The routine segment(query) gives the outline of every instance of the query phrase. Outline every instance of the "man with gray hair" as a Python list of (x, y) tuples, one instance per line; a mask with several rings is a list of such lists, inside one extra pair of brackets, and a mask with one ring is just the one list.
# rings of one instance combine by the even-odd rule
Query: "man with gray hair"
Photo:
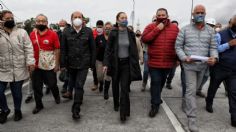
[[(96, 47), (95, 42), (93, 36), (92, 30), (84, 25), (83, 22), (83, 15), (81, 12), (77, 11), (72, 13), (71, 18), (72, 26), (68, 28), (65, 29), (62, 36), (61, 47), (61, 70), (67, 70), (69, 74), (69, 87), (73, 87), (74, 89), (74, 102), (72, 106), (72, 118), (76, 120), (80, 118), (80, 107), (83, 101), (83, 99), (84, 89), (83, 89), (86, 79), (88, 71), (89, 68), (93, 69), (95, 67), (96, 53)], [(70, 93), (70, 96), (72, 96), (72, 93)]]
[(36, 16), (36, 30), (35, 30), (30, 34), (30, 38), (32, 42), (34, 49), (34, 55), (36, 62), (36, 66), (35, 70), (32, 74), (32, 83), (33, 87), (36, 106), (32, 113), (36, 114), (41, 111), (44, 107), (42, 102), (42, 98), (43, 94), (42, 92), (43, 84), (46, 84), (51, 91), (55, 100), (55, 103), (58, 104), (60, 103), (60, 99), (59, 92), (57, 84), (57, 78), (56, 74), (59, 69), (59, 65), (60, 45), (59, 40), (57, 34), (53, 31), (48, 28), (48, 20), (46, 16), (42, 14), (40, 14)]
[(203, 79), (203, 77), (208, 68), (208, 65), (214, 65), (218, 59), (218, 53), (215, 38), (214, 30), (207, 25), (206, 26), (205, 21), (206, 11), (204, 5), (197, 5), (194, 9), (193, 16), (194, 22), (187, 26), (183, 27), (178, 35), (175, 46), (177, 55), (181, 61), (184, 70), (186, 85), (186, 92), (184, 96), (183, 102), (184, 109), (183, 109), (186, 114), (188, 118), (188, 126), (191, 132), (195, 132), (199, 131), (196, 122), (196, 116), (197, 111), (196, 100), (196, 91), (199, 87)]
[(207, 96), (206, 101), (206, 109), (209, 113), (213, 113), (213, 109), (212, 107), (214, 98), (218, 88), (222, 81), (225, 81), (226, 87), (227, 85), (229, 103), (231, 118), (231, 125), (235, 127), (236, 127), (236, 66), (235, 68), (236, 62), (236, 15), (232, 17), (231, 21), (231, 25), (225, 29), (221, 31), (216, 35), (219, 54), (219, 63), (212, 67), (210, 77), (211, 75), (211, 78)]

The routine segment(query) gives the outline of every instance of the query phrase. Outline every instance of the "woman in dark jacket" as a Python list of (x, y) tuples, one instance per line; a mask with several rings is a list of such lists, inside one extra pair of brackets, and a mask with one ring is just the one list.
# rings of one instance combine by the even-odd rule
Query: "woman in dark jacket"
[[(113, 93), (114, 109), (116, 111), (118, 111), (120, 105), (120, 119), (122, 122), (126, 121), (126, 117), (131, 115), (130, 114), (130, 105), (129, 92), (131, 81), (143, 80), (142, 79), (141, 72), (139, 64), (138, 52), (135, 38), (135, 34), (130, 30), (127, 27), (128, 22), (126, 13), (122, 12), (121, 12), (117, 14), (116, 19), (117, 23), (116, 26), (111, 32), (109, 36), (104, 57), (104, 72), (106, 72), (108, 68), (111, 72), (112, 80), (112, 89)], [(119, 98), (119, 90), (120, 92), (120, 101)], [(119, 89), (120, 86), (120, 91)]]

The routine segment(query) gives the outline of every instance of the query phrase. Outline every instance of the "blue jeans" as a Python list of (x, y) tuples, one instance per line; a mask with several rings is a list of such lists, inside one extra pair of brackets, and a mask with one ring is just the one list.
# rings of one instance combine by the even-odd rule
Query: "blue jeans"
[(164, 87), (166, 80), (167, 76), (169, 73), (171, 69), (169, 69), (153, 68), (149, 67), (149, 71), (151, 76), (151, 104), (155, 106), (159, 106), (162, 102), (161, 100), (161, 96), (162, 88)]
[[(22, 86), (24, 81), (20, 81), (16, 82), (10, 82), (10, 87), (13, 98), (15, 110), (19, 111), (21, 110), (22, 94)], [(5, 92), (8, 82), (4, 82), (0, 81), (0, 106), (2, 110), (2, 111), (6, 111), (9, 110), (7, 103), (6, 96), (5, 97)]]
[(144, 52), (143, 57), (144, 55), (144, 65), (143, 78), (143, 83), (146, 84), (147, 84), (148, 77), (149, 73), (148, 62), (148, 56), (147, 52)]
[(171, 83), (175, 75), (176, 67), (175, 67), (171, 69), (169, 75), (168, 73), (167, 82), (165, 83), (170, 84), (171, 84)]

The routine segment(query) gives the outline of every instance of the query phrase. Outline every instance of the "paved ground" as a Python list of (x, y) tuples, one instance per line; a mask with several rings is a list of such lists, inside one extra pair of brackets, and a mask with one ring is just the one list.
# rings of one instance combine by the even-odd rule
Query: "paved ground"
[[(71, 109), (72, 101), (62, 99), (62, 103), (58, 105), (54, 102), (52, 95), (45, 95), (43, 98), (45, 109), (36, 115), (31, 114), (34, 107), (34, 102), (27, 104), (23, 102), (22, 106), (23, 118), (20, 122), (13, 122), (13, 112), (10, 115), (7, 123), (3, 125), (0, 125), (0, 132), (175, 132), (188, 131), (187, 126), (187, 119), (181, 108), (181, 89), (179, 73), (179, 68), (173, 81), (174, 90), (163, 89), (163, 98), (164, 102), (159, 111), (159, 113), (155, 118), (151, 119), (148, 117), (148, 113), (150, 106), (150, 100), (149, 89), (145, 92), (140, 92), (141, 82), (132, 83), (130, 98), (131, 98), (131, 116), (125, 124), (121, 124), (119, 120), (119, 113), (113, 111), (113, 106), (112, 97), (107, 101), (104, 100), (102, 94), (97, 92), (92, 92), (89, 87), (92, 86), (92, 76), (90, 72), (86, 82), (84, 102), (82, 106), (81, 119), (76, 122), (72, 120), (71, 113)], [(198, 98), (198, 121), (201, 132), (235, 132), (236, 128), (231, 127), (230, 122), (230, 117), (228, 107), (228, 101), (224, 93), (224, 89), (222, 88), (218, 91), (214, 106), (214, 113), (212, 114), (207, 113), (204, 108), (205, 102), (203, 98)], [(9, 105), (12, 110), (13, 111), (13, 104), (11, 95), (8, 95), (8, 101)], [(204, 88), (205, 93), (209, 83), (207, 83)], [(24, 96), (26, 93), (26, 88), (24, 88)], [(63, 85), (59, 82), (59, 88)]]

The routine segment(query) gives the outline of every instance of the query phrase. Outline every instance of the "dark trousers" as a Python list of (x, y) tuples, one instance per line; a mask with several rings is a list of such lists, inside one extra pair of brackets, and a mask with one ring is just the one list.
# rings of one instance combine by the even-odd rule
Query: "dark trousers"
[(98, 84), (97, 71), (95, 66), (94, 69), (92, 71), (93, 73), (94, 85), (98, 85)]
[[(10, 82), (10, 87), (13, 98), (15, 111), (16, 110), (19, 111), (21, 110), (22, 94), (22, 86), (24, 81), (19, 81), (15, 82)], [(3, 111), (7, 111), (9, 109), (7, 104), (6, 95), (5, 97), (5, 92), (8, 82), (4, 82), (0, 81), (0, 107), (2, 110)]]
[(168, 75), (166, 82), (167, 84), (171, 84), (172, 81), (175, 75), (176, 67), (175, 67), (171, 69)]
[(154, 106), (158, 106), (162, 103), (161, 98), (161, 93), (166, 81), (167, 76), (171, 69), (154, 68), (149, 67), (149, 72), (151, 76), (151, 104)]
[[(130, 70), (129, 61), (128, 59), (126, 60), (120, 60), (119, 63), (118, 76), (115, 81), (114, 77), (111, 79), (113, 79), (112, 84), (113, 97), (114, 101), (114, 107), (119, 106), (119, 102), (120, 102), (120, 115), (129, 115), (130, 113), (130, 100), (129, 96), (130, 82), (130, 75), (129, 77)], [(120, 98), (119, 97), (119, 90), (120, 92)]]
[(182, 92), (182, 97), (184, 97), (186, 92), (186, 85), (185, 74), (184, 69), (182, 65), (183, 64), (180, 64), (181, 70), (181, 78)]
[(74, 87), (74, 104), (78, 104), (81, 105), (83, 100), (84, 89), (83, 88), (87, 77), (88, 71), (88, 69), (71, 69), (70, 67), (69, 71), (69, 75), (70, 79), (69, 78), (70, 87)]
[(213, 104), (213, 100), (216, 94), (217, 90), (222, 82), (223, 81), (225, 81), (226, 86), (228, 90), (229, 107), (230, 109), (231, 116), (236, 122), (236, 71), (233, 71), (228, 68), (224, 68), (224, 67), (218, 64), (213, 67), (212, 68), (210, 74), (210, 83), (208, 91), (206, 100), (208, 105), (212, 105)]
[(146, 86), (147, 82), (149, 73), (148, 64), (148, 56), (147, 52), (144, 52), (143, 57), (144, 55), (144, 65), (143, 78), (143, 82)]
[(65, 80), (63, 86), (63, 90), (67, 90), (66, 91), (70, 88), (68, 88), (69, 82), (69, 75), (68, 71), (65, 71)]
[(55, 99), (58, 98), (59, 94), (59, 90), (57, 84), (57, 78), (56, 73), (52, 70), (47, 70), (35, 69), (35, 70), (32, 74), (32, 84), (34, 92), (34, 95), (35, 99), (36, 107), (39, 108), (43, 106), (42, 100), (43, 92), (43, 84), (46, 84), (51, 91)]

